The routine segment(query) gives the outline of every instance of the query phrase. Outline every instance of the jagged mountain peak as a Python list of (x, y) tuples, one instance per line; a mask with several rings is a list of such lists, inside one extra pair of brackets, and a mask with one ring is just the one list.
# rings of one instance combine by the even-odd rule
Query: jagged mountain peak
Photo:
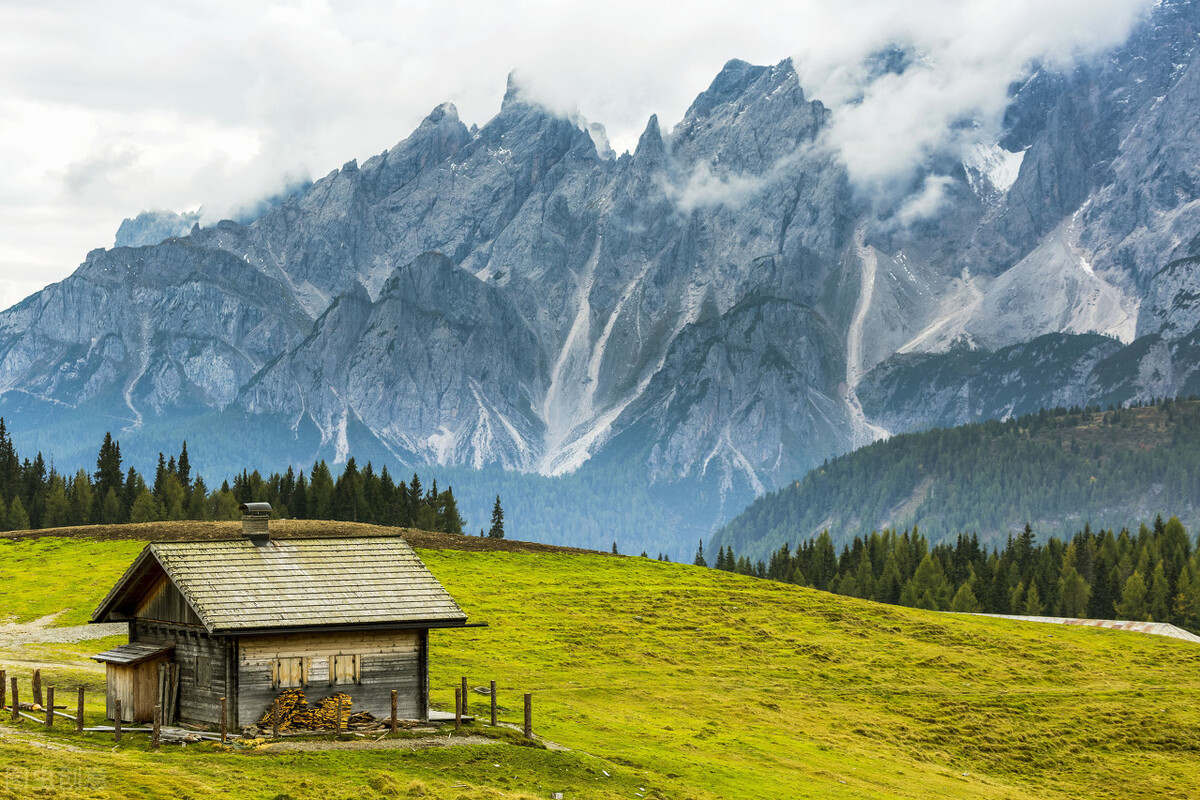
[[(544, 474), (635, 475), (679, 488), (681, 531), (734, 510), (745, 499), (878, 432), (928, 425), (928, 407), (943, 421), (1051, 400), (1127, 395), (1197, 382), (1200, 280), (1191, 269), (1200, 222), (1190, 134), (1199, 82), (1186, 68), (1115, 70), (1102, 61), (1079, 72), (1031, 80), (1014, 95), (1013, 136), (972, 155), (968, 169), (945, 171), (937, 215), (905, 228), (898, 217), (883, 221), (853, 192), (845, 166), (823, 136), (831, 112), (806, 96), (790, 60), (768, 67), (730, 60), (667, 136), (653, 114), (631, 156), (611, 159), (601, 128), (526, 99), (511, 75), (500, 112), (478, 129), (465, 127), (452, 104), (438, 105), (406, 139), (383, 153), (334, 171), (249, 224), (220, 223), (153, 247), (96, 252), (72, 277), (0, 315), (0, 400), (33, 404), (39, 437), (65, 431), (55, 455), (68, 460), (78, 430), (124, 418), (124, 442), (221, 413), (221, 426), (252, 426), (263, 467), (340, 457), (360, 447), (382, 460), (461, 467), (499, 466)], [(1192, 29), (1182, 23), (1172, 39), (1159, 31), (1146, 51), (1183, 59)], [(1123, 346), (1135, 318), (1155, 339)], [(1111, 98), (1142, 98), (1155, 93), (1136, 115)], [(903, 53), (883, 56), (879, 69), (903, 69)], [(1028, 342), (1043, 333), (1057, 337), (1052, 351)], [(1028, 376), (1053, 361), (1053, 383)], [(1155, 153), (1176, 154), (1166, 168)]]

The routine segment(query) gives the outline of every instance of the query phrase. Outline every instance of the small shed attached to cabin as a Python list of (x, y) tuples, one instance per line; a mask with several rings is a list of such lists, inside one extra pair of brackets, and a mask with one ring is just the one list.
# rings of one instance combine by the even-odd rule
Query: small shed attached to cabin
[(354, 711), (367, 711), (382, 719), (391, 715), (391, 691), (397, 690), (399, 717), (422, 720), (428, 718), (428, 634), (431, 629), (465, 627), (467, 616), (404, 540), (396, 536), (272, 539), (264, 518), (246, 506), (242, 538), (222, 541), (158, 542), (148, 544), (94, 612), (91, 622), (128, 622), (130, 642), (93, 657), (107, 665), (109, 719), (114, 718), (114, 701), (120, 698), (125, 721), (150, 720), (157, 697), (159, 664), (178, 664), (177, 719), (198, 724), (219, 724), (221, 698), (226, 698), (231, 728), (254, 724), (284, 688), (303, 688), (311, 702), (339, 691), (351, 696)]

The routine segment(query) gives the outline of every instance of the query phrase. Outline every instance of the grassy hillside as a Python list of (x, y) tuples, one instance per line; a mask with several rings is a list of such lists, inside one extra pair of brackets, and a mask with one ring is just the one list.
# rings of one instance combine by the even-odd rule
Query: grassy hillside
[(999, 544), (1031, 522), (1040, 535), (1066, 537), (1089, 522), (1095, 528), (1151, 522), (1156, 514), (1177, 516), (1191, 529), (1200, 521), (1200, 401), (1190, 400), (1104, 412), (1099, 410), (1047, 411), (1002, 422), (990, 422), (896, 436), (832, 460), (788, 486), (758, 499), (705, 542), (709, 551), (728, 545), (752, 560), (765, 559), (787, 541), (794, 544), (828, 529), (838, 546), (874, 530), (918, 526), (934, 543), (967, 531), (977, 533), (984, 544)]
[[(569, 751), (486, 745), (417, 751), (219, 752), (209, 747), (167, 748), (154, 755), (135, 737), (113, 751), (111, 740), (38, 733), (34, 724), (0, 722), (0, 755), (10, 776), (51, 770), (89, 782), (67, 786), (60, 796), (199, 798), (233, 792), (240, 797), (547, 797), (560, 790), (568, 797), (760, 798), (765, 797), (958, 797), (962, 798), (1187, 797), (1200, 794), (1200, 647), (1152, 636), (941, 614), (876, 604), (798, 587), (653, 560), (541, 549), (521, 552), (510, 542), (505, 550), (420, 549), (422, 557), (473, 618), (491, 626), (431, 635), (431, 673), (435, 702), (450, 703), (460, 674), (480, 686), (497, 679), (504, 718), (519, 719), (521, 691), (534, 691), (537, 731)], [(63, 608), (90, 609), (139, 548), (136, 541), (54, 537), (0, 542), (0, 580), (20, 593), (0, 598), (0, 615), (27, 621)], [(83, 657), (102, 646), (98, 643), (0, 647), (0, 665), (25, 673), (32, 662), (44, 662), (46, 683), (102, 685), (102, 673)], [(0, 797), (24, 797), (32, 793), (11, 782), (0, 781)]]

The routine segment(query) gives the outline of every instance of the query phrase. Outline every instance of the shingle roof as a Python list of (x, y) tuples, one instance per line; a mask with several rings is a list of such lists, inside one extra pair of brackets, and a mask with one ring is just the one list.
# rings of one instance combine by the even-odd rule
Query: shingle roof
[(103, 621), (137, 584), (139, 577), (157, 561), (211, 633), (239, 633), (278, 629), (428, 623), (432, 626), (464, 625), (467, 616), (404, 540), (393, 536), (346, 538), (279, 539), (257, 546), (247, 539), (199, 542), (160, 542), (150, 543), (93, 614), (93, 621)]
[(147, 643), (138, 642), (121, 645), (93, 656), (93, 660), (101, 662), (125, 665), (135, 665), (172, 651), (176, 645), (172, 644)]

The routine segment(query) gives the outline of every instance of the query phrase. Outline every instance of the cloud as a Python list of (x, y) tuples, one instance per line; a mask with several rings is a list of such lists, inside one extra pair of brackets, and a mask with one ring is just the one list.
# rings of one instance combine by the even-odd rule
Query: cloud
[[(827, 140), (840, 151), (856, 187), (892, 198), (905, 195), (921, 170), (941, 155), (960, 156), (967, 146), (994, 143), (999, 135), (1010, 83), (1024, 77), (1035, 62), (1060, 70), (1123, 42), (1153, 3), (1149, 0), (927, 0), (915, 3), (863, 0), (842, 10), (821, 6), (812, 24), (830, 32), (826, 38), (808, 40), (794, 59), (803, 85), (833, 108), (833, 121)], [(913, 58), (901, 73), (871, 71), (869, 58), (890, 46), (903, 47)]]
[(724, 206), (737, 208), (764, 189), (773, 177), (774, 170), (762, 176), (716, 175), (707, 162), (700, 162), (683, 183), (676, 183), (664, 178), (662, 184), (664, 191), (681, 213), (688, 214), (697, 209)]
[[(287, 176), (322, 175), (355, 157), (362, 161), (405, 137), (439, 102), (455, 102), (465, 122), (486, 122), (498, 110), (508, 72), (517, 69), (531, 97), (557, 111), (574, 111), (605, 126), (615, 151), (632, 149), (651, 112), (675, 121), (730, 57), (768, 65), (794, 54), (807, 93), (836, 108), (832, 138), (861, 186), (903, 183), (906, 172), (957, 143), (956, 121), (977, 118), (983, 133), (996, 127), (1007, 83), (1034, 58), (1066, 64), (1119, 40), (1150, 0), (765, 0), (732, 12), (726, 0), (693, 0), (682, 14), (677, 4), (660, 0), (611, 0), (603, 6), (547, 0), (356, 0), (280, 0), (258, 5), (233, 0), (175, 3), (10, 0), (0, 5), (0, 195), (0, 277), (40, 275), (46, 283), (66, 276), (90, 248), (108, 243), (121, 219), (146, 208), (203, 209), (223, 216), (285, 188)], [(927, 58), (902, 76), (871, 80), (862, 59), (892, 41), (907, 45)], [(746, 192), (747, 185), (700, 174), (683, 187), (698, 203)]]
[(935, 216), (945, 204), (947, 190), (954, 182), (951, 177), (940, 175), (929, 175), (923, 180), (921, 188), (903, 200), (895, 215), (895, 220), (901, 227), (906, 227), (918, 221)]

